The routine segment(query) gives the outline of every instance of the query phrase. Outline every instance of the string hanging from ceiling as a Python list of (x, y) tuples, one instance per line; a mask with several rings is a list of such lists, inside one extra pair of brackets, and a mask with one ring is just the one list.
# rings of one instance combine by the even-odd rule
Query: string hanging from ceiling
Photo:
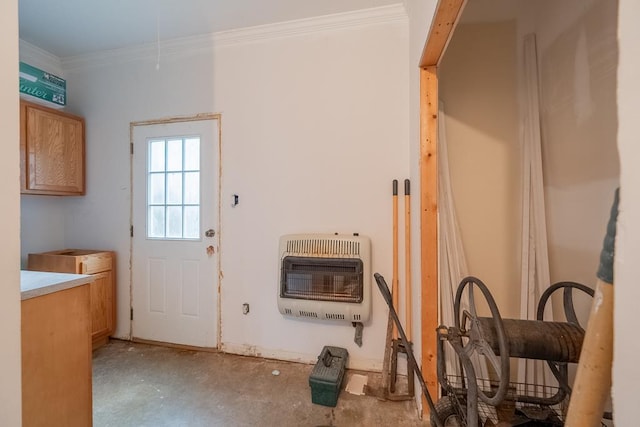
[(157, 50), (156, 65), (156, 70), (159, 71), (160, 67), (160, 26), (159, 13), (156, 9), (156, 46)]

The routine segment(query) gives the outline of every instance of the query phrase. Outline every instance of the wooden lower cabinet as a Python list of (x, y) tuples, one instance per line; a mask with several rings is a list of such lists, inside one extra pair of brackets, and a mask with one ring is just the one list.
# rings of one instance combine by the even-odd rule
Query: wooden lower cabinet
[(95, 279), (90, 285), (91, 313), (91, 329), (92, 341), (94, 349), (108, 342), (109, 337), (115, 331), (115, 253), (110, 251), (68, 249), (28, 255), (28, 270), (45, 271), (64, 273), (89, 274), (93, 275)]
[(22, 426), (29, 427), (61, 426), (70, 427), (86, 427), (92, 425), (92, 347), (89, 333), (91, 325), (90, 312), (90, 283), (21, 301), (22, 377)]

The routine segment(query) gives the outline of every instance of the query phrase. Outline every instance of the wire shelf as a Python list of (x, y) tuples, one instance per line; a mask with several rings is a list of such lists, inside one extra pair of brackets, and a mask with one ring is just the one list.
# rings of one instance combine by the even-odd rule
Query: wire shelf
[[(506, 421), (518, 426), (519, 419), (523, 422), (530, 420), (536, 421), (538, 426), (563, 426), (568, 404), (567, 398), (555, 405), (534, 404), (527, 401), (521, 397), (532, 397), (549, 399), (555, 396), (559, 391), (559, 387), (546, 386), (524, 383), (510, 382), (508, 392), (503, 402), (496, 406), (488, 405), (478, 398), (478, 418), (482, 426), (489, 425), (495, 425), (502, 421)], [(467, 389), (461, 376), (453, 375), (447, 375), (447, 380), (453, 392), (448, 394), (454, 403), (454, 407), (458, 416), (462, 421), (462, 425), (467, 425)], [(497, 383), (486, 379), (477, 379), (478, 388), (487, 394), (496, 389)]]

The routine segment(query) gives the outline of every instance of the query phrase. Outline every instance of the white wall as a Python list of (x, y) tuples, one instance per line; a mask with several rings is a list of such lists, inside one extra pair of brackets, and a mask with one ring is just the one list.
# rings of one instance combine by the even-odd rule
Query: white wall
[[(463, 17), (463, 22), (482, 22), (473, 25), (498, 25), (508, 17), (516, 18), (516, 51), (521, 62), (521, 38), (528, 33), (535, 33), (537, 41), (541, 104), (542, 148), (551, 282), (570, 280), (593, 284), (612, 192), (618, 184), (619, 168), (614, 136), (617, 123), (615, 100), (617, 50), (615, 34), (617, 2), (604, 0), (570, 1), (511, 2), (508, 9), (502, 0), (490, 2), (486, 5), (470, 4)], [(589, 300), (578, 299), (577, 303), (586, 320)], [(470, 59), (478, 51), (469, 45), (470, 52), (463, 55), (476, 63), (483, 57)], [(475, 245), (475, 239), (467, 239), (468, 244)], [(460, 209), (463, 221), (466, 210)], [(456, 35), (466, 26), (460, 25)], [(517, 194), (512, 202), (519, 203)], [(470, 263), (474, 263), (472, 251)], [(443, 75), (448, 75), (443, 66)], [(556, 312), (561, 311), (558, 303)]]
[[(223, 145), (222, 263), (224, 278), (222, 291), (224, 348), (232, 351), (255, 352), (278, 357), (281, 352), (310, 361), (325, 343), (347, 347), (354, 366), (373, 367), (380, 363), (386, 324), (384, 304), (374, 285), (373, 319), (366, 324), (363, 348), (353, 345), (354, 328), (350, 324), (332, 325), (283, 318), (275, 308), (276, 282), (278, 275), (277, 239), (282, 234), (304, 232), (357, 232), (372, 238), (373, 270), (390, 275), (390, 195), (391, 180), (408, 176), (408, 109), (407, 30), (406, 22), (358, 27), (216, 49), (214, 76), (215, 110), (222, 113)], [(227, 202), (233, 192), (240, 195), (241, 205), (232, 209)], [(241, 315), (242, 302), (251, 303), (251, 316)]]
[(439, 96), (444, 105), (446, 116), (446, 131), (452, 192), (470, 274), (476, 276), (485, 282), (491, 291), (504, 317), (519, 318), (520, 276), (521, 185), (521, 152), (518, 131), (517, 83), (516, 74), (516, 22), (511, 20), (494, 23), (467, 23), (458, 25), (441, 63)]
[[(354, 328), (349, 324), (330, 324), (284, 318), (277, 310), (276, 301), (279, 235), (297, 232), (359, 233), (372, 238), (373, 270), (390, 275), (391, 249), (390, 180), (408, 176), (408, 33), (406, 17), (394, 11), (387, 21), (313, 31), (285, 36), (254, 37), (252, 42), (229, 42), (234, 34), (225, 34), (225, 42), (214, 49), (200, 49), (161, 57), (160, 71), (156, 71), (154, 54), (126, 60), (113, 55), (109, 61), (92, 55), (91, 61), (64, 60), (71, 107), (87, 118), (87, 196), (66, 201), (65, 246), (113, 249), (118, 252), (118, 324), (116, 336), (129, 337), (129, 122), (212, 111), (222, 113), (222, 214), (220, 258), (224, 277), (222, 284), (222, 348), (228, 351), (312, 362), (325, 344), (344, 346), (350, 351), (350, 366), (371, 369), (380, 368), (386, 324), (386, 308), (378, 292), (374, 289), (373, 318), (365, 326), (362, 349), (353, 344)], [(240, 194), (240, 205), (232, 210), (229, 201), (232, 194)], [(252, 306), (249, 316), (242, 315), (241, 306), (246, 301)]]
[(545, 0), (537, 5), (535, 16), (541, 91), (541, 115), (543, 146), (543, 158), (551, 276), (552, 282), (563, 280), (575, 280), (593, 286), (614, 189), (618, 186), (620, 169), (615, 139), (617, 126), (616, 87), (617, 43), (616, 36), (617, 2), (606, 0), (575, 0), (559, 2)]
[(20, 200), (21, 214), (20, 218), (21, 268), (27, 268), (27, 257), (29, 253), (36, 253), (54, 250), (62, 249), (66, 248), (64, 230), (65, 232), (65, 206), (67, 201), (64, 197), (27, 195), (21, 195)]
[(0, 259), (0, 274), (2, 278), (0, 285), (0, 373), (0, 426), (19, 426), (21, 422), (21, 387), (20, 306), (19, 263), (19, 115), (17, 81), (18, 83), (18, 5), (16, 0), (0, 2), (0, 55), (3, 59), (0, 69), (0, 124), (5, 140), (0, 149), (0, 168), (3, 174), (0, 196), (3, 202), (3, 207), (0, 211), (0, 232), (3, 237), (3, 253)]
[[(21, 215), (20, 219), (21, 266), (25, 269), (27, 265), (27, 254), (65, 248), (64, 223), (65, 207), (68, 197), (20, 195)], [(39, 48), (24, 41), (20, 40), (19, 45), (19, 57), (21, 61), (52, 73), (64, 79), (64, 72), (60, 59)], [(66, 107), (64, 111), (70, 111)]]
[[(472, 25), (497, 26), (510, 16), (517, 21), (516, 31), (510, 38), (516, 37), (515, 49), (521, 62), (521, 37), (530, 32), (536, 33), (538, 52), (543, 163), (551, 282), (571, 280), (593, 285), (612, 192), (618, 184), (619, 168), (614, 136), (617, 123), (615, 100), (617, 49), (615, 35), (617, 2), (604, 0), (570, 1), (511, 2), (508, 9), (502, 1), (490, 1), (488, 5), (470, 4), (463, 17), (463, 22), (477, 22)], [(496, 223), (515, 223), (505, 217), (507, 206), (519, 215), (519, 189), (521, 177), (513, 176), (516, 192), (507, 192), (512, 203), (488, 204), (499, 209), (491, 217), (504, 217)], [(481, 228), (474, 227), (475, 236), (468, 239), (469, 233), (465, 233), (465, 215), (476, 220), (482, 217), (482, 213), (470, 215), (471, 209), (458, 206), (466, 246), (476, 246)], [(448, 70), (446, 66), (461, 32), (470, 24), (460, 24), (443, 62), (441, 91), (446, 102)], [(472, 44), (481, 39), (472, 37), (467, 43), (467, 51), (460, 53), (470, 63), (483, 63), (486, 49), (479, 56)], [(478, 140), (486, 139), (487, 119), (480, 119), (480, 114), (488, 114), (484, 111), (477, 115)], [(513, 260), (519, 264), (519, 257), (507, 256), (498, 250), (490, 254), (505, 260), (504, 269), (512, 269)], [(460, 85), (452, 85), (467, 96), (478, 94)], [(465, 149), (464, 158), (482, 159), (483, 152), (472, 154)], [(473, 80), (479, 73), (475, 71), (460, 80), (466, 83)], [(492, 44), (491, 52), (506, 42), (504, 37)], [(490, 82), (496, 80), (507, 81), (504, 77), (483, 76)], [(509, 233), (519, 235), (519, 219)], [(469, 248), (469, 262), (473, 269), (474, 249)], [(519, 274), (511, 271), (512, 283), (519, 283)], [(590, 301), (577, 300), (583, 306), (585, 315)], [(489, 59), (494, 64), (503, 62), (507, 57), (502, 53), (499, 62)], [(522, 161), (519, 157), (507, 159), (508, 163)], [(486, 270), (491, 264), (483, 259), (482, 268)], [(457, 73), (464, 73), (469, 67), (460, 66)], [(496, 176), (496, 170), (492, 168), (485, 175)], [(487, 99), (494, 98), (497, 91), (492, 89)], [(468, 186), (476, 185), (479, 180), (469, 180)], [(519, 140), (518, 133), (512, 133), (514, 142)], [(456, 136), (449, 132), (450, 141)], [(456, 117), (448, 122), (456, 124)], [(451, 156), (457, 154), (454, 147)], [(512, 298), (518, 294), (511, 291)], [(477, 194), (480, 190), (470, 191)]]
[(638, 101), (640, 94), (640, 28), (637, 24), (637, 18), (640, 14), (640, 3), (634, 0), (619, 0), (618, 31), (619, 63), (617, 71), (618, 145), (621, 172), (620, 179), (621, 189), (616, 244), (614, 272), (615, 292), (614, 325), (613, 397), (616, 425), (621, 427), (638, 425), (638, 397), (637, 392), (640, 381), (640, 365), (637, 360), (640, 349), (640, 342), (636, 337), (636, 326), (634, 320), (637, 316), (640, 287), (638, 283), (638, 258), (640, 254), (640, 171), (637, 165), (640, 154), (640, 147), (638, 143)]

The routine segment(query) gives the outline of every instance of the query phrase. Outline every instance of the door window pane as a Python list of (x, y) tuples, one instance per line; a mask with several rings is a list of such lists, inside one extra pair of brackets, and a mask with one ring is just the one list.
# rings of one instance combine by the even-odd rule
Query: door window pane
[(152, 205), (165, 204), (165, 173), (153, 173), (149, 175), (149, 204)]
[(171, 238), (182, 238), (182, 206), (167, 206), (166, 211), (167, 211), (167, 215), (166, 237)]
[(199, 238), (198, 234), (200, 229), (199, 213), (200, 214), (198, 206), (184, 206), (184, 238)]
[(182, 138), (154, 138), (148, 140), (147, 206), (147, 237), (154, 239), (200, 239), (200, 137), (189, 136)]
[(183, 203), (182, 194), (182, 173), (167, 173), (167, 204), (174, 205)]
[(148, 219), (148, 237), (157, 238), (161, 238), (165, 236), (165, 206), (149, 206), (148, 211), (149, 212)]
[(149, 142), (149, 172), (164, 171), (165, 169), (165, 140), (153, 140)]
[(167, 147), (168, 151), (167, 156), (167, 171), (179, 171), (183, 170), (182, 154), (183, 148), (183, 140), (167, 140)]
[(200, 169), (200, 138), (186, 138), (185, 141), (185, 148), (184, 152), (185, 160), (185, 170), (195, 171)]
[(185, 193), (184, 196), (184, 204), (195, 205), (199, 204), (200, 191), (199, 184), (199, 172), (188, 172), (184, 174), (184, 181), (185, 179), (184, 188)]

